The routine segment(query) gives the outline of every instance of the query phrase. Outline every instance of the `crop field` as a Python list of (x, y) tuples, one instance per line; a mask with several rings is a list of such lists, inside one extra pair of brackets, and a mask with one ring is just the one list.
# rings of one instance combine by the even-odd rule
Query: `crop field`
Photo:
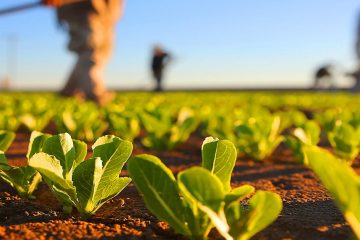
[(158, 93), (130, 92), (117, 94), (116, 99), (105, 107), (99, 107), (93, 103), (61, 98), (51, 93), (0, 93), (0, 239), (220, 239), (297, 240), (360, 239), (360, 95), (343, 92), (180, 92)]

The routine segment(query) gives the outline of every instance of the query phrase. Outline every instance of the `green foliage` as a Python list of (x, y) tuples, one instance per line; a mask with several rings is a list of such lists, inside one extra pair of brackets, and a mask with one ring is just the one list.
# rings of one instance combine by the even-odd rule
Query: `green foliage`
[(10, 107), (0, 110), (1, 119), (0, 117), (0, 130), (5, 130), (15, 132), (18, 128), (20, 124), (20, 122), (17, 117), (15, 112), (12, 106), (8, 106)]
[(356, 128), (360, 128), (360, 113), (358, 111), (354, 111), (353, 113), (352, 111), (352, 116), (349, 120), (348, 122), (355, 128), (358, 129)]
[(286, 145), (291, 149), (295, 157), (299, 163), (303, 164), (307, 164), (305, 161), (302, 148), (306, 145), (317, 145), (320, 140), (320, 136), (321, 130), (317, 123), (314, 121), (309, 120), (292, 131), (292, 135), (288, 136), (286, 136), (285, 141)]
[(4, 152), (9, 148), (15, 137), (15, 133), (14, 132), (6, 131), (0, 131), (0, 151)]
[(236, 149), (233, 143), (227, 140), (223, 140), (219, 141), (220, 140), (210, 137), (209, 137), (204, 140), (202, 147), (202, 167), (208, 170), (213, 174), (217, 176), (223, 184), (225, 192), (229, 192), (231, 188), (230, 184), (231, 176), (233, 169), (235, 165), (237, 154)]
[(291, 109), (292, 110), (284, 111), (278, 111), (276, 114), (280, 116), (281, 120), (280, 128), (283, 129), (285, 129), (293, 127), (297, 127), (302, 125), (306, 122), (308, 121), (308, 120), (305, 114), (299, 110)]
[(115, 136), (104, 136), (98, 139), (92, 147), (93, 151), (92, 157), (88, 160), (84, 161), (87, 151), (87, 147), (85, 143), (77, 140), (73, 140), (68, 133), (53, 136), (47, 139), (44, 144), (42, 152), (35, 154), (30, 158), (29, 165), (36, 169), (41, 174), (48, 185), (59, 201), (63, 204), (65, 213), (71, 212), (71, 206), (76, 207), (80, 214), (86, 217), (95, 213), (103, 204), (117, 195), (130, 183), (131, 179), (126, 177), (119, 177), (119, 174), (132, 151), (132, 144)]
[(225, 113), (219, 113), (208, 117), (206, 121), (206, 129), (203, 134), (204, 135), (208, 135), (216, 137), (220, 139), (228, 139), (233, 142), (237, 141), (236, 140), (236, 136), (234, 131), (235, 123), (235, 119), (231, 117), (230, 117)]
[(236, 126), (235, 130), (237, 137), (237, 141), (236, 143), (239, 151), (259, 161), (264, 160), (271, 155), (278, 145), (282, 142), (283, 138), (280, 134), (280, 116), (271, 116), (267, 117), (249, 118), (247, 121)]
[(128, 171), (133, 180), (133, 181), (137, 188), (143, 196), (147, 208), (161, 220), (169, 223), (172, 228), (177, 232), (190, 237), (192, 233), (191, 233), (187, 225), (186, 220), (187, 215), (185, 211), (189, 211), (184, 200), (180, 197), (176, 181), (170, 169), (165, 166), (158, 157), (143, 154), (130, 159), (128, 163)]
[(282, 201), (279, 195), (275, 193), (264, 191), (258, 191), (249, 199), (249, 205), (246, 207), (237, 202), (226, 205), (217, 212), (205, 204), (200, 205), (202, 210), (206, 212), (216, 227), (220, 234), (226, 239), (230, 240), (234, 239), (241, 240), (247, 240), (265, 228), (273, 222), (274, 222), (279, 215), (282, 209)]
[(49, 124), (50, 120), (53, 116), (53, 113), (50, 111), (46, 111), (40, 114), (26, 113), (21, 114), (20, 119), (19, 117), (20, 123), (22, 123), (28, 130), (33, 131), (41, 131)]
[(276, 194), (259, 191), (251, 198), (249, 207), (245, 208), (238, 202), (254, 192), (253, 186), (245, 185), (231, 190), (230, 180), (237, 156), (235, 146), (228, 140), (219, 140), (209, 137), (204, 141), (202, 149), (202, 167), (194, 167), (179, 173), (176, 181), (171, 171), (156, 157), (149, 155), (139, 155), (129, 160), (128, 170), (137, 188), (143, 196), (145, 203), (149, 210), (161, 220), (169, 223), (177, 233), (183, 234), (191, 239), (206, 239), (211, 229), (215, 226), (226, 239), (248, 239), (274, 221), (281, 211), (282, 205), (280, 197)]
[(308, 160), (310, 168), (314, 171), (321, 181), (333, 197), (335, 202), (341, 211), (357, 237), (357, 239), (360, 239), (360, 178), (351, 167), (343, 161), (339, 160), (326, 150), (313, 146), (308, 146), (304, 148), (305, 156)]
[[(21, 129), (40, 130), (50, 127), (59, 133), (68, 132), (75, 138), (85, 141), (92, 142), (106, 132), (116, 135), (127, 140), (138, 138), (146, 146), (155, 150), (173, 149), (186, 140), (199, 124), (199, 133), (205, 137), (210, 135), (222, 139), (228, 139), (234, 142), (239, 152), (247, 154), (256, 159), (266, 158), (278, 142), (274, 140), (272, 144), (265, 140), (271, 127), (275, 114), (281, 118), (278, 133), (293, 127), (301, 127), (307, 120), (305, 114), (319, 124), (323, 130), (321, 138), (326, 137), (329, 132), (334, 132), (338, 122), (349, 124), (355, 129), (360, 129), (360, 115), (358, 110), (359, 98), (349, 94), (341, 93), (302, 93), (240, 92), (226, 92), (218, 93), (210, 92), (193, 94), (177, 92), (156, 94), (140, 92), (125, 93), (121, 92), (108, 106), (101, 108), (92, 103), (60, 98), (54, 94), (44, 93), (33, 93), (29, 94), (15, 93), (1, 93), (0, 104), (0, 130), (16, 131), (21, 123)], [(254, 132), (249, 135), (247, 127)]]
[[(9, 165), (5, 156), (4, 152), (0, 151), (0, 177), (5, 181), (15, 188), (20, 196), (24, 198), (35, 198), (32, 194), (42, 180), (41, 176), (36, 170), (29, 166), (23, 166), (17, 167)], [(43, 146), (44, 141), (50, 136), (39, 132), (32, 132), (30, 139), (30, 142), (27, 154), (27, 158), (29, 159), (37, 152), (41, 151)], [(13, 133), (7, 133), (9, 137), (8, 136), (7, 140), (11, 140), (6, 143), (11, 144), (12, 140), (15, 136)]]
[(96, 105), (89, 103), (78, 105), (73, 103), (68, 105), (56, 116), (55, 121), (59, 132), (68, 132), (73, 137), (84, 141), (91, 142), (102, 135), (108, 127), (108, 123), (103, 120), (101, 112), (98, 109)]
[(328, 132), (333, 131), (336, 126), (339, 122), (344, 122), (348, 123), (353, 122), (355, 116), (357, 115), (353, 115), (357, 112), (353, 112), (349, 110), (349, 104), (342, 107), (337, 106), (339, 105), (335, 105), (331, 108), (329, 108), (324, 111), (319, 112), (314, 114), (315, 120), (315, 121), (319, 123), (325, 131), (326, 132)]
[(174, 124), (172, 121), (172, 117), (166, 112), (155, 111), (151, 113), (145, 112), (141, 113), (139, 117), (144, 128), (146, 132), (146, 137), (142, 141), (143, 145), (151, 149), (159, 151), (166, 150), (171, 150), (175, 148), (179, 145), (187, 140), (192, 132), (197, 128), (197, 122), (193, 111), (187, 108), (182, 108), (178, 113), (176, 122)]
[(122, 113), (114, 112), (110, 112), (112, 113), (108, 113), (107, 118), (111, 130), (115, 135), (120, 137), (125, 140), (132, 141), (140, 134), (141, 127), (140, 126), (140, 122), (136, 114), (130, 112)]
[(201, 205), (207, 206), (214, 211), (219, 211), (221, 207), (225, 194), (222, 183), (219, 178), (206, 169), (199, 167), (194, 167), (179, 173), (178, 178), (178, 187), (181, 195), (191, 210), (191, 214), (188, 215), (188, 226), (193, 235), (206, 237), (213, 226), (211, 220), (207, 214), (201, 209)]
[(346, 161), (350, 163), (359, 154), (360, 140), (360, 128), (355, 128), (349, 124), (344, 122), (338, 121), (334, 127), (333, 130), (328, 132), (328, 139), (331, 145), (335, 149), (335, 154)]

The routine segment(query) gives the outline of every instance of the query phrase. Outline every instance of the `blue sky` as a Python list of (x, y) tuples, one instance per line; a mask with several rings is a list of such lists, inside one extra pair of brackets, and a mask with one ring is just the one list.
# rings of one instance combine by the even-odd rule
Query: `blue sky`
[[(360, 10), (360, 3), (356, 0), (339, 1), (335, 0), (228, 0), (224, 1), (206, 0), (185, 0), (177, 1), (155, 0), (150, 1), (138, 0), (127, 0), (124, 18), (117, 24), (117, 33), (116, 48), (106, 72), (107, 86), (119, 88), (152, 88), (151, 76), (149, 72), (149, 64), (151, 49), (154, 43), (160, 43), (174, 56), (174, 60), (169, 66), (166, 76), (166, 84), (168, 88), (183, 87), (276, 87), (282, 86), (293, 87), (307, 86), (311, 83), (313, 73), (317, 66), (329, 62), (336, 64), (338, 73), (353, 69), (356, 65), (354, 47), (357, 16)], [(56, 27), (54, 10), (45, 8), (36, 9), (0, 18), (0, 79), (6, 75), (6, 57), (7, 39), (9, 35), (17, 37), (17, 72), (14, 83), (15, 87), (50, 88), (58, 88), (64, 84), (75, 59), (73, 55), (66, 51), (67, 34)], [(1, 0), (0, 9), (16, 4), (30, 2), (23, 0)], [(351, 81), (339, 77), (338, 84), (345, 85)]]

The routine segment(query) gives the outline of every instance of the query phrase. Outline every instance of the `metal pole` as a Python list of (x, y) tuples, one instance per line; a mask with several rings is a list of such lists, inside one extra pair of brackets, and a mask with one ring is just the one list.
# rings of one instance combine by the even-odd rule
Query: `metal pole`
[[(6, 9), (0, 10), (0, 17), (6, 15), (13, 13), (38, 7), (43, 6), (44, 6), (41, 0), (37, 2), (35, 2), (22, 5), (18, 6), (11, 7)], [(87, 1), (91, 1), (89, 0), (63, 0), (62, 6), (63, 5)]]
[(6, 15), (12, 13), (21, 11), (29, 9), (43, 5), (41, 1), (38, 2), (26, 4), (19, 6), (11, 7), (6, 9), (0, 10), (0, 16)]

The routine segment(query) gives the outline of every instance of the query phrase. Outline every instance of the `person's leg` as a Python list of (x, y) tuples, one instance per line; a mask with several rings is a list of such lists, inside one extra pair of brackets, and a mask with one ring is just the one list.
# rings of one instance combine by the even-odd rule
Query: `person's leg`
[(162, 75), (160, 70), (153, 70), (153, 73), (155, 81), (155, 86), (154, 91), (161, 91), (161, 83)]
[(90, 50), (79, 54), (79, 59), (78, 66), (76, 70), (77, 71), (76, 76), (77, 79), (76, 84), (76, 89), (84, 93), (84, 94), (87, 99), (96, 101), (100, 98), (105, 94), (106, 94), (106, 90), (104, 85), (103, 74), (104, 64), (102, 64), (102, 61), (98, 60), (93, 56), (96, 55), (96, 50)]
[(89, 47), (87, 51), (82, 52), (79, 56), (79, 60), (82, 66), (82, 73), (77, 83), (79, 88), (83, 91), (87, 99), (93, 100), (99, 102), (103, 101), (103, 98), (106, 98), (107, 92), (105, 87), (103, 73), (112, 51), (113, 41), (114, 22), (108, 21), (107, 17), (102, 14), (95, 13), (91, 13), (88, 17), (89, 28), (88, 45)]
[(81, 66), (81, 62), (79, 56), (78, 59), (68, 79), (68, 80), (63, 88), (60, 92), (60, 95), (70, 97), (68, 96), (72, 96), (75, 94), (77, 86), (77, 79), (79, 78), (78, 74), (81, 70), (80, 71)]
[(88, 24), (87, 17), (88, 13), (92, 11), (89, 3), (79, 8), (79, 6), (72, 7), (71, 5), (63, 7), (58, 10), (59, 21), (65, 25), (65, 29), (68, 31), (69, 37), (68, 50), (76, 54), (76, 62), (71, 72), (65, 85), (61, 91), (60, 90), (60, 95), (65, 96), (72, 96), (79, 91), (77, 82), (82, 73), (83, 69), (83, 61), (81, 57), (81, 53), (88, 50), (87, 38), (89, 34), (90, 30)]
[[(72, 95), (81, 92), (87, 99), (96, 101), (101, 104), (109, 100), (110, 94), (107, 92), (104, 84), (103, 73), (105, 66), (111, 54), (113, 43), (115, 23), (114, 14), (111, 14), (112, 11), (119, 11), (109, 5), (109, 8), (105, 9), (82, 10), (82, 8), (78, 8), (78, 15), (76, 18), (72, 13), (65, 21), (69, 27), (69, 31), (71, 38), (69, 46), (69, 49), (78, 54), (78, 60), (73, 70), (67, 83), (62, 92), (66, 95)], [(62, 20), (64, 22), (64, 16)]]

